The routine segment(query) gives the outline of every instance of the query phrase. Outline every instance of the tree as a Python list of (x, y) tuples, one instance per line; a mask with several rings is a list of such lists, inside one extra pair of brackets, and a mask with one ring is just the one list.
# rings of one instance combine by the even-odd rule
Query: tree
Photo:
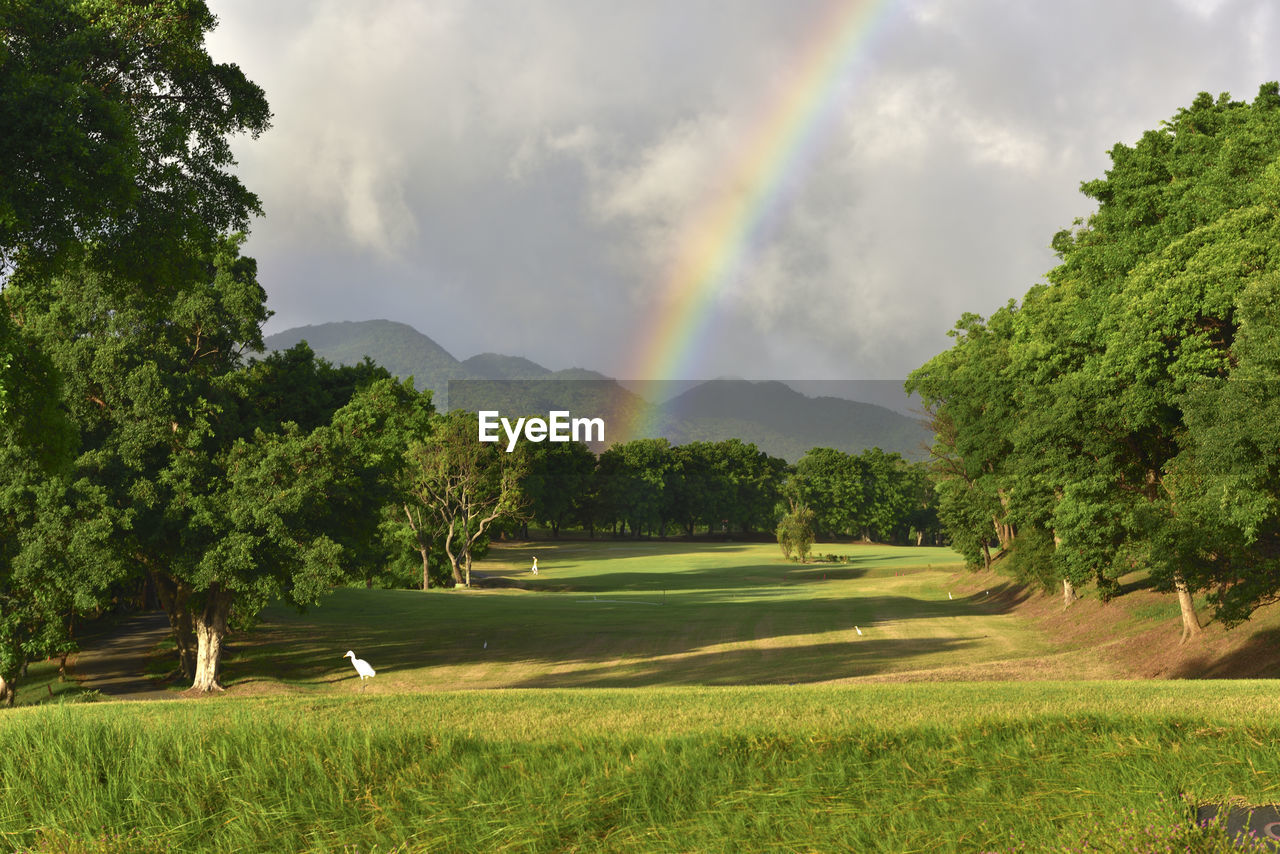
[(523, 472), (520, 458), (491, 443), (478, 441), (478, 420), (474, 413), (455, 410), (438, 418), (429, 437), (411, 444), (407, 452), (410, 494), (434, 521), (443, 541), (455, 583), (469, 588), (473, 549), (494, 522), (503, 517), (521, 515), (525, 501), (519, 487)]
[(863, 493), (863, 472), (861, 461), (846, 453), (833, 448), (812, 448), (795, 465), (795, 480), (799, 501), (812, 510), (814, 525), (829, 536), (853, 536), (865, 527), (865, 503)]
[[(966, 317), (957, 345), (914, 374), (911, 381), (933, 409), (945, 443), (939, 510), (945, 522), (960, 516), (969, 527), (995, 499), (1009, 524), (1035, 533), (1034, 551), (1048, 550), (1069, 602), (1077, 585), (1094, 582), (1104, 597), (1117, 593), (1120, 574), (1147, 565), (1161, 588), (1177, 594), (1186, 638), (1201, 630), (1192, 595), (1203, 590), (1223, 623), (1234, 624), (1262, 603), (1280, 598), (1274, 454), (1258, 436), (1273, 435), (1276, 423), (1263, 387), (1274, 372), (1272, 304), (1280, 287), (1280, 85), (1267, 83), (1251, 104), (1203, 94), (1132, 146), (1116, 145), (1107, 175), (1081, 187), (1099, 205), (1096, 214), (1052, 239), (1061, 263), (1016, 306), (1011, 304), (994, 340)], [(970, 365), (980, 369), (967, 378), (958, 374)]]
[(814, 534), (812, 526), (815, 513), (803, 503), (792, 503), (789, 510), (784, 514), (776, 530), (778, 541), (784, 555), (788, 560), (794, 554), (801, 563), (805, 563), (814, 541)]
[(550, 527), (554, 537), (558, 537), (562, 526), (569, 521), (580, 517), (588, 500), (596, 459), (587, 446), (580, 442), (545, 442), (541, 443), (524, 443), (516, 449), (523, 457), (524, 474), (521, 484), (521, 489), (526, 498), (529, 517)]
[(99, 259), (152, 263), (156, 257), (138, 252), (204, 244), (218, 234), (246, 229), (249, 215), (260, 212), (258, 200), (228, 170), (235, 163), (226, 137), (238, 133), (259, 134), (269, 126), (270, 114), (263, 92), (234, 65), (213, 63), (204, 48), (204, 36), (217, 22), (202, 0), (160, 0), (144, 3), (109, 0), (13, 0), (0, 4), (0, 125), (7, 129), (0, 142), (0, 265), (48, 259), (65, 250), (97, 246)]
[(643, 529), (657, 529), (663, 526), (669, 517), (664, 501), (664, 492), (673, 461), (670, 443), (665, 439), (635, 439), (624, 443), (613, 445), (600, 455), (597, 469), (598, 487), (604, 507), (614, 520), (623, 522), (624, 531), (629, 523), (632, 536), (639, 536)]
[(261, 325), (267, 315), (253, 260), (239, 255), (240, 238), (227, 238), (207, 254), (203, 277), (170, 282), (150, 295), (116, 286), (115, 275), (84, 265), (59, 275), (53, 286), (31, 285), (32, 270), (21, 269), (5, 294), (9, 309), (24, 320), (22, 330), (49, 356), (63, 378), (63, 402), (78, 430), (80, 447), (72, 478), (103, 494), (98, 561), (148, 575), (169, 616), (183, 673), (202, 691), (218, 688), (221, 644), (232, 620), (249, 620), (271, 596), (281, 595), (302, 606), (347, 571), (341, 562), (369, 555), (406, 439), (396, 425), (411, 420), (416, 396), (370, 366), (336, 369), (316, 364), (306, 348), (246, 366), (244, 351), (261, 347)]

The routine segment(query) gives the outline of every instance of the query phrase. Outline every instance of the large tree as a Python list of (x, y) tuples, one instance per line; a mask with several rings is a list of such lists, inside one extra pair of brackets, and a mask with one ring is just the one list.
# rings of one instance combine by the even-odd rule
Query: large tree
[(406, 439), (397, 424), (409, 420), (416, 396), (369, 365), (338, 369), (317, 364), (306, 347), (250, 365), (245, 353), (262, 347), (260, 327), (268, 314), (253, 260), (239, 255), (239, 239), (222, 240), (205, 258), (203, 276), (172, 281), (150, 294), (118, 287), (115, 274), (84, 265), (64, 272), (48, 287), (29, 269), (20, 270), (4, 298), (26, 335), (48, 354), (63, 378), (63, 401), (80, 435), (72, 477), (107, 495), (102, 505), (116, 514), (95, 542), (107, 566), (124, 564), (149, 577), (169, 615), (183, 673), (204, 691), (218, 687), (221, 643), (232, 619), (250, 619), (270, 596), (281, 595), (303, 606), (373, 548), (381, 509), (388, 501)]
[(229, 170), (234, 163), (227, 136), (239, 133), (258, 134), (269, 126), (270, 115), (263, 92), (234, 65), (215, 63), (205, 51), (204, 37), (217, 23), (203, 0), (5, 0), (0, 3), (0, 157), (0, 264), (48, 258), (70, 247), (100, 247), (100, 258), (153, 263), (155, 258), (139, 254), (139, 250), (168, 250), (247, 227), (248, 216), (259, 211), (259, 202)]

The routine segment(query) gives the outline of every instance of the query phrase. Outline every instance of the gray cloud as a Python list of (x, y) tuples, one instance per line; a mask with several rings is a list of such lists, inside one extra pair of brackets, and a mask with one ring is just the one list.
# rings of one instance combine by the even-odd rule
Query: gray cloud
[[(554, 368), (581, 365), (624, 374), (673, 261), (717, 198), (745, 191), (726, 168), (759, 131), (762, 113), (779, 94), (837, 0), (609, 3), (551, 0), (510, 4), (397, 0), (357, 4), (309, 0), (210, 0), (222, 24), (209, 40), (214, 57), (238, 63), (265, 88), (275, 114), (274, 128), (258, 140), (237, 143), (242, 175), (267, 208), (250, 241), (275, 313), (269, 330), (332, 320), (387, 317), (411, 323), (462, 358), (487, 349), (526, 356)], [(818, 138), (717, 306), (697, 373), (768, 378), (900, 377), (948, 344), (945, 332), (963, 311), (989, 312), (1037, 281), (1054, 262), (1046, 246), (1054, 232), (1090, 211), (1077, 186), (1105, 171), (1112, 144), (1132, 141), (1204, 90), (1250, 99), (1260, 83), (1280, 76), (1271, 46), (1280, 40), (1272, 4), (1239, 0), (1048, 4), (999, 0), (895, 1), (847, 79), (836, 87)]]

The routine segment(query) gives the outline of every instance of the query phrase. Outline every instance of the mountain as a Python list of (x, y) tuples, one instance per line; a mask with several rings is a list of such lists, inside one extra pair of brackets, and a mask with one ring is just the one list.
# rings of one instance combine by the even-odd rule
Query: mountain
[(446, 399), (448, 381), (472, 378), (472, 374), (454, 357), (432, 339), (406, 324), (385, 320), (356, 321), (344, 321), (292, 328), (266, 337), (265, 343), (267, 350), (285, 350), (304, 339), (316, 354), (335, 364), (355, 364), (367, 356), (399, 378), (414, 377), (416, 389), (432, 389), (434, 399), (438, 404)]
[(831, 397), (809, 397), (780, 382), (754, 382), (742, 380), (714, 380), (698, 385), (667, 402), (662, 408), (661, 432), (676, 443), (736, 436), (771, 453), (794, 462), (811, 447), (829, 447), (853, 453), (872, 447), (897, 452), (910, 459), (922, 459), (932, 435), (916, 420), (882, 406)]
[(509, 356), (493, 353), (482, 353), (462, 361), (461, 365), (472, 375), (492, 379), (523, 380), (546, 378), (552, 371), (525, 358)]
[(484, 353), (460, 361), (427, 336), (405, 324), (383, 320), (340, 322), (294, 328), (266, 337), (268, 350), (286, 349), (305, 339), (316, 354), (334, 363), (355, 364), (367, 356), (399, 377), (414, 377), (416, 388), (431, 389), (438, 408), (492, 409), (520, 416), (566, 409), (576, 416), (601, 417), (610, 428), (609, 442), (626, 441), (629, 425), (648, 424), (647, 434), (663, 436), (675, 443), (736, 437), (793, 462), (811, 447), (830, 447), (852, 453), (874, 446), (914, 459), (923, 459), (930, 434), (917, 420), (882, 406), (828, 396), (810, 397), (781, 382), (715, 380), (694, 386), (661, 405), (654, 405), (600, 373), (581, 368), (553, 371), (522, 357)]

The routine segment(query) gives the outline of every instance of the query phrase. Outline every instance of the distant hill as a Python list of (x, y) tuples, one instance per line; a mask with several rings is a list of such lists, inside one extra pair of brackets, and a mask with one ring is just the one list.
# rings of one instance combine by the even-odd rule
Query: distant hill
[[(697, 385), (656, 408), (603, 374), (582, 368), (553, 371), (525, 358), (486, 352), (460, 361), (430, 338), (402, 322), (374, 321), (328, 323), (291, 329), (266, 337), (268, 350), (286, 349), (305, 339), (317, 355), (339, 364), (355, 364), (367, 356), (400, 378), (412, 376), (418, 389), (431, 389), (439, 408), (493, 409), (514, 414), (534, 414), (560, 409), (604, 419), (611, 429), (639, 423), (652, 425), (649, 434), (664, 436), (676, 444), (736, 437), (793, 462), (811, 447), (833, 447), (853, 454), (874, 445), (912, 459), (922, 459), (931, 434), (916, 420), (878, 405), (831, 397), (809, 397), (780, 382), (716, 380)], [(610, 434), (609, 442), (633, 437)], [(454, 381), (452, 400), (449, 396), (449, 381)]]
[(831, 397), (807, 397), (781, 382), (754, 382), (742, 380), (713, 380), (694, 387), (669, 401), (664, 405), (661, 432), (676, 443), (735, 436), (793, 462), (813, 447), (829, 447), (853, 453), (872, 447), (897, 452), (910, 459), (923, 459), (931, 434), (918, 421), (882, 406)]
[(268, 350), (285, 350), (304, 339), (317, 355), (337, 364), (356, 364), (367, 356), (399, 378), (413, 377), (417, 389), (431, 389), (436, 402), (444, 401), (449, 380), (471, 378), (471, 373), (454, 357), (432, 339), (406, 324), (385, 320), (347, 321), (292, 328), (266, 337), (265, 344)]
[(525, 358), (509, 356), (493, 353), (482, 353), (462, 361), (461, 366), (474, 376), (495, 379), (524, 380), (546, 378), (552, 371)]

